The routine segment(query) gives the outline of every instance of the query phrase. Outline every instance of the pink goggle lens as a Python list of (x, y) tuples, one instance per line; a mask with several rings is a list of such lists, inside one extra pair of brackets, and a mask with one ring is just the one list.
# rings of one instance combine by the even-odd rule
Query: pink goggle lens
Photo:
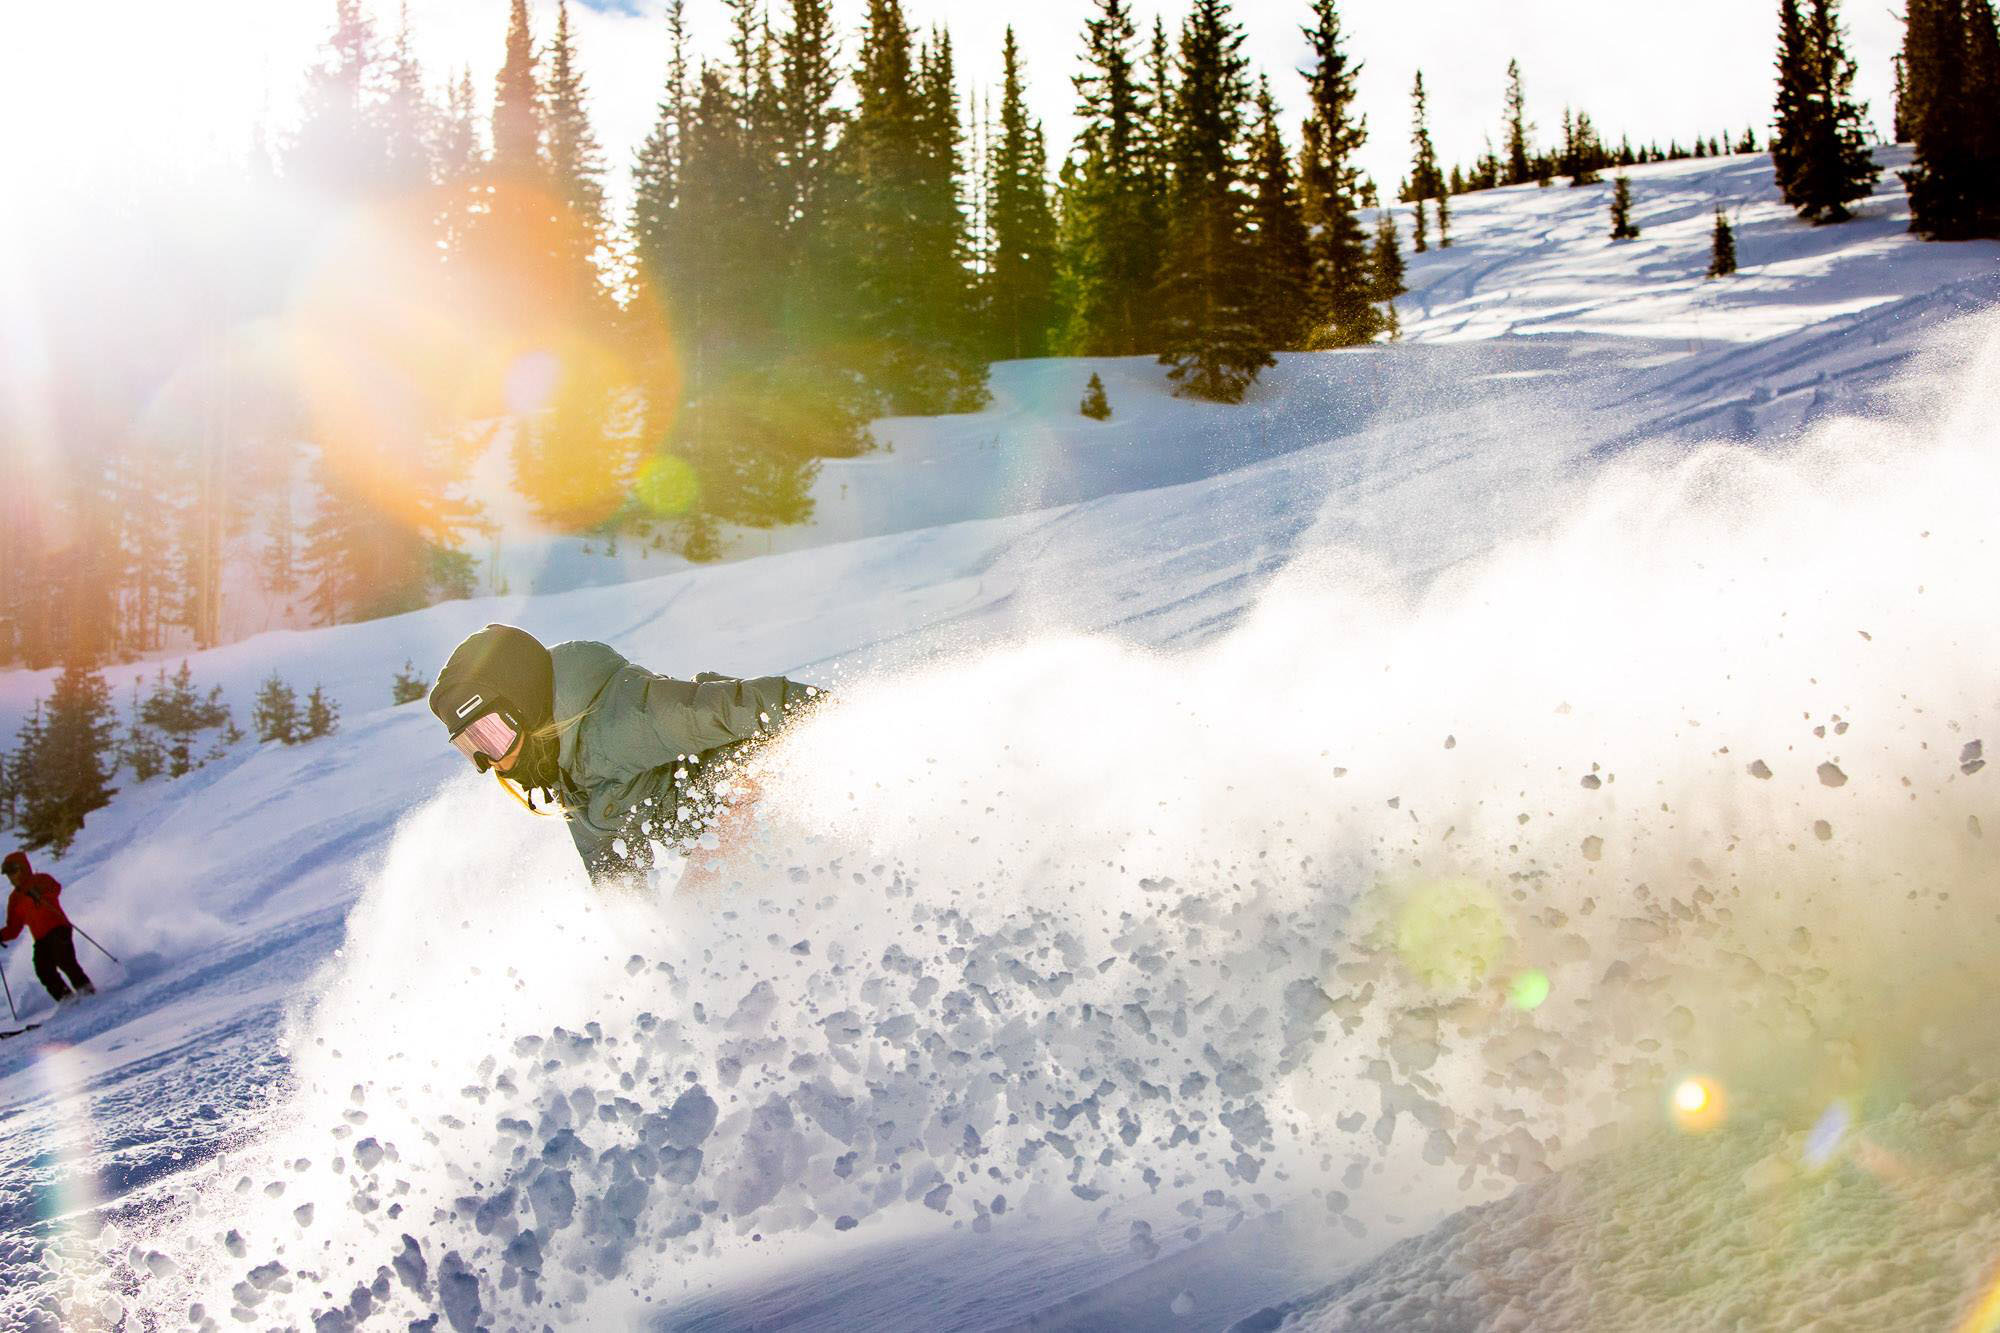
[(451, 739), (454, 746), (469, 759), (477, 763), (483, 757), (490, 763), (503, 759), (512, 750), (518, 737), (516, 729), (497, 713), (489, 713), (475, 720)]

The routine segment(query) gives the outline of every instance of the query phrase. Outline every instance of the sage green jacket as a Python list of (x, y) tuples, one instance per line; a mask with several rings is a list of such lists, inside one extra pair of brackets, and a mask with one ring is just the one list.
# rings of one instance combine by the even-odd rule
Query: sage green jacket
[(782, 677), (743, 679), (708, 673), (689, 681), (659, 675), (633, 664), (602, 642), (574, 641), (554, 645), (554, 718), (559, 728), (558, 761), (564, 784), (560, 792), (577, 849), (594, 876), (632, 867), (639, 858), (636, 846), (614, 851), (614, 841), (634, 839), (641, 816), (651, 811), (668, 824), (685, 798), (684, 780), (691, 765), (712, 752), (773, 733), (784, 724), (787, 711), (820, 692)]

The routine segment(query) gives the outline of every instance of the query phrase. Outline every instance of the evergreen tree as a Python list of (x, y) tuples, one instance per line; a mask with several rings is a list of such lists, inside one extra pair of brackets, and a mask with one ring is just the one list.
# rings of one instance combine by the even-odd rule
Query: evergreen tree
[(1563, 124), (1564, 140), (1558, 167), (1560, 174), (1570, 175), (1572, 187), (1600, 183), (1599, 172), (1605, 160), (1604, 149), (1586, 112), (1579, 111), (1573, 117), (1566, 107)]
[(58, 856), (65, 852), (90, 813), (106, 805), (116, 790), (109, 785), (116, 759), (112, 747), (117, 724), (109, 686), (100, 672), (73, 660), (65, 665), (47, 703), (45, 718), (33, 749), (19, 757), (24, 760), (19, 819), (22, 846), (30, 851), (50, 847)]
[(134, 780), (142, 783), (149, 780), (164, 770), (167, 760), (166, 752), (155, 732), (144, 724), (141, 713), (139, 682), (134, 679), (132, 705), (125, 737), (120, 750), (120, 762), (131, 770)]
[(392, 187), (405, 192), (419, 190), (431, 184), (434, 174), (433, 146), (438, 134), (437, 116), (425, 93), (422, 69), (412, 49), (408, 5), (407, 0), (401, 5), (396, 38), (387, 62), (385, 103), (382, 109), (388, 179)]
[(338, 730), (339, 712), (337, 705), (325, 695), (323, 687), (316, 685), (306, 699), (303, 740), (317, 739), (332, 735)]
[(1614, 241), (1639, 238), (1640, 230), (1633, 222), (1631, 216), (1631, 185), (1629, 177), (1621, 172), (1615, 179), (1614, 191), (1611, 204), (1612, 231), (1611, 236)]
[(549, 74), (542, 120), (546, 146), (547, 170), (552, 193), (566, 211), (568, 225), (559, 230), (568, 280), (594, 292), (598, 281), (593, 258), (605, 239), (605, 202), (602, 151), (590, 127), (585, 102), (587, 93), (570, 32), (566, 0), (558, 0), (556, 33), (549, 54)]
[(439, 247), (448, 263), (460, 259), (465, 251), (478, 199), (478, 188), (485, 161), (478, 122), (474, 88), (469, 69), (464, 69), (448, 91), (446, 108), (436, 124), (435, 170), (440, 187), (437, 220)]
[(1943, 241), (2000, 235), (2000, 118), (1993, 109), (2000, 104), (2000, 36), (1990, 0), (1910, 0), (1906, 19), (1902, 113), (1913, 143), (1912, 166), (1901, 174), (1909, 189), (1913, 231), (1929, 239)]
[(1070, 324), (1063, 343), (1070, 355), (1132, 355), (1147, 350), (1153, 331), (1149, 307), (1158, 269), (1160, 238), (1152, 220), (1154, 202), (1165, 187), (1157, 172), (1164, 169), (1164, 140), (1156, 159), (1148, 123), (1149, 101), (1137, 79), (1132, 54), (1135, 32), (1128, 0), (1093, 0), (1097, 12), (1086, 22), (1084, 68), (1073, 80), (1079, 99), (1077, 113), (1081, 122), (1073, 166), (1064, 191), (1061, 264), (1070, 300)]
[[(792, 0), (791, 22), (781, 41), (776, 109), (781, 207), (787, 223), (783, 323), (793, 353), (824, 358), (823, 346), (837, 340), (840, 324), (828, 313), (838, 308), (844, 283), (836, 251), (834, 217), (844, 206), (836, 167), (840, 133), (848, 118), (841, 96), (838, 44), (829, 0)], [(839, 366), (828, 363), (828, 377), (843, 373)]]
[(324, 63), (308, 74), (302, 121), (288, 158), (293, 175), (342, 199), (361, 197), (390, 183), (389, 137), (381, 113), (369, 96), (379, 72), (375, 31), (359, 0), (334, 0), (335, 24), (328, 38)]
[[(321, 449), (311, 471), (316, 490), (315, 515), (306, 530), (303, 563), (311, 582), (308, 599), (321, 624), (329, 624), (401, 613), (427, 606), (442, 592), (437, 575), (451, 564), (442, 554), (454, 550), (463, 531), (475, 523), (475, 507), (451, 494), (456, 477), (451, 451), (440, 442), (379, 439), (333, 451)], [(532, 502), (549, 503), (536, 493), (541, 480), (530, 473), (519, 479)]]
[(1105, 388), (1098, 373), (1093, 371), (1080, 407), (1081, 415), (1096, 421), (1104, 421), (1110, 419), (1112, 411)]
[(1733, 229), (1725, 211), (1717, 206), (1712, 241), (1711, 261), (1706, 276), (1713, 278), (1731, 275), (1737, 271), (1737, 260)]
[(1802, 216), (1817, 223), (1840, 222), (1851, 216), (1846, 204), (1869, 195), (1880, 172), (1867, 148), (1864, 130), (1865, 108), (1851, 95), (1855, 68), (1845, 51), (1835, 9), (1836, 0), (1809, 0), (1810, 14), (1800, 10), (1801, 0), (1781, 0), (1777, 129), (1771, 153), (1783, 196)]
[(407, 660), (392, 680), (392, 703), (398, 706), (424, 699), (430, 690), (431, 682), (415, 669), (412, 661)]
[(35, 757), (41, 748), (46, 731), (43, 716), (43, 703), (38, 700), (17, 728), (14, 749), (6, 755), (4, 765), (0, 767), (0, 800), (0, 827), (18, 827), (29, 790), (32, 785)]
[(989, 209), (992, 255), (986, 282), (985, 305), (991, 330), (990, 352), (997, 358), (1026, 358), (1046, 356), (1057, 313), (1054, 300), (1056, 225), (1048, 190), (1046, 152), (1040, 125), (1028, 117), (1017, 41), (1010, 25), (1003, 46), (1003, 75), (999, 138), (989, 168)]
[(1533, 128), (1526, 119), (1524, 90), (1521, 71), (1517, 60), (1510, 60), (1508, 68), (1508, 83), (1505, 98), (1504, 133), (1506, 159), (1501, 184), (1514, 185), (1525, 183), (1535, 177), (1531, 165), (1530, 137)]
[(1274, 363), (1258, 302), (1257, 256), (1246, 228), (1248, 210), (1242, 180), (1246, 104), (1249, 98), (1248, 63), (1241, 53), (1244, 33), (1230, 18), (1226, 0), (1197, 0), (1181, 31), (1172, 120), (1170, 206), (1160, 289), (1163, 346), (1160, 356), (1180, 394), (1221, 402), (1238, 402), (1263, 367)]
[(193, 769), (191, 738), (205, 728), (202, 701), (195, 691), (189, 663), (184, 659), (177, 673), (170, 679), (162, 667), (153, 691), (141, 705), (140, 719), (167, 738), (169, 776), (180, 777)]
[(857, 109), (840, 147), (850, 205), (841, 223), (854, 278), (851, 302), (871, 381), (893, 413), (971, 410), (985, 399), (985, 364), (977, 355), (966, 320), (969, 237), (958, 191), (959, 132), (949, 43), (927, 42), (920, 61), (899, 0), (871, 0), (860, 54)]
[(1393, 302), (1408, 291), (1405, 281), (1406, 269), (1400, 249), (1398, 232), (1392, 210), (1384, 208), (1378, 211), (1370, 261), (1373, 278), (1372, 298), (1386, 308), (1387, 329), (1393, 330), (1396, 324)]
[(491, 167), (501, 182), (538, 184), (545, 171), (540, 88), (537, 81), (535, 53), (526, 0), (511, 0), (504, 60), (496, 81), (492, 126)]
[(657, 107), (654, 125), (637, 153), (633, 167), (634, 203), (630, 230), (634, 259), (634, 281), (639, 290), (669, 305), (679, 306), (679, 293), (672, 285), (678, 257), (675, 232), (681, 161), (691, 116), (684, 0), (671, 0), (666, 10), (669, 25), (670, 57), (665, 88)]
[(1277, 108), (1267, 80), (1260, 79), (1257, 100), (1257, 121), (1250, 147), (1250, 168), (1255, 189), (1252, 217), (1255, 231), (1255, 262), (1261, 290), (1257, 303), (1267, 346), (1277, 349), (1291, 350), (1303, 346), (1310, 327), (1312, 256), (1290, 158), (1279, 127)]
[(1415, 203), (1414, 249), (1421, 254), (1428, 249), (1425, 213), (1425, 201), (1435, 201), (1440, 249), (1450, 245), (1448, 191), (1441, 172), (1428, 125), (1427, 98), (1421, 70), (1416, 73), (1412, 94), (1413, 160), (1408, 199)]
[(296, 744), (302, 739), (305, 725), (295, 691), (274, 672), (260, 687), (253, 705), (252, 720), (259, 743), (280, 742), (287, 745)]
[(1357, 154), (1366, 140), (1365, 121), (1355, 112), (1356, 82), (1360, 68), (1343, 51), (1336, 0), (1314, 0), (1315, 24), (1304, 32), (1314, 55), (1308, 72), (1309, 106), (1303, 137), (1301, 182), (1306, 220), (1312, 235), (1314, 316), (1318, 324), (1313, 343), (1319, 346), (1351, 346), (1369, 343), (1383, 330), (1383, 315), (1370, 301), (1374, 282), (1366, 236), (1358, 216), (1363, 186)]
[(917, 207), (908, 262), (918, 283), (917, 328), (914, 342), (899, 359), (910, 367), (909, 383), (914, 393), (905, 403), (923, 413), (974, 411), (987, 402), (987, 364), (976, 319), (975, 279), (971, 268), (974, 246), (966, 206), (964, 149), (965, 137), (958, 103), (954, 51), (948, 31), (938, 27), (919, 45), (917, 65), (918, 143)]

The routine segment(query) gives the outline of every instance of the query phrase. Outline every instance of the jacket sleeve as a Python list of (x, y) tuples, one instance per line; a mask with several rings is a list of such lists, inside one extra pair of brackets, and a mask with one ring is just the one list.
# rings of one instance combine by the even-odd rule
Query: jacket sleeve
[(18, 890), (10, 894), (8, 904), (4, 929), (0, 929), (0, 943), (9, 943), (21, 933), (24, 924), (23, 909), (23, 896)]
[(642, 707), (658, 742), (669, 755), (694, 755), (775, 731), (783, 725), (787, 708), (819, 695), (816, 689), (779, 677), (744, 679), (705, 673), (692, 682), (648, 674)]

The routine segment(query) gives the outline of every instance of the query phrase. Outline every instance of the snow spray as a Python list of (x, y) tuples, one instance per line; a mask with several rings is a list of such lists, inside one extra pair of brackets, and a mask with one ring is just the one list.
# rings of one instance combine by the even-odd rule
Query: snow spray
[(292, 1082), (249, 1145), (212, 1165), (202, 1192), (125, 1236), (140, 1307), (199, 1325), (313, 1323), (323, 1330), (441, 1310), (452, 1328), (634, 1321), (766, 1266), (947, 1226), (1002, 1233), (1083, 1217), (1140, 1262), (1271, 1209), (1327, 1229), (1329, 1266), (1362, 1257), (1383, 1238), (1653, 1132), (1715, 1133), (1748, 1116), (1818, 1128), (1833, 1104), (1864, 1114), (1921, 1086), (1969, 1082), (1990, 1064), (1990, 956), (1999, 939), (1987, 746), (2000, 743), (1989, 497), (2000, 492), (2000, 319), (1984, 315), (1947, 329), (1893, 404), (1783, 443), (1632, 456), (1610, 465), (1542, 528), (1416, 590), (1330, 543), (1295, 563), (1229, 635), (1195, 652), (1160, 656), (1103, 638), (1041, 637), (854, 684), (768, 763), (766, 817), (753, 853), (708, 895), (591, 895), (563, 839), (515, 819), (468, 779), (410, 816), (355, 912), (348, 941), (289, 1024)]

